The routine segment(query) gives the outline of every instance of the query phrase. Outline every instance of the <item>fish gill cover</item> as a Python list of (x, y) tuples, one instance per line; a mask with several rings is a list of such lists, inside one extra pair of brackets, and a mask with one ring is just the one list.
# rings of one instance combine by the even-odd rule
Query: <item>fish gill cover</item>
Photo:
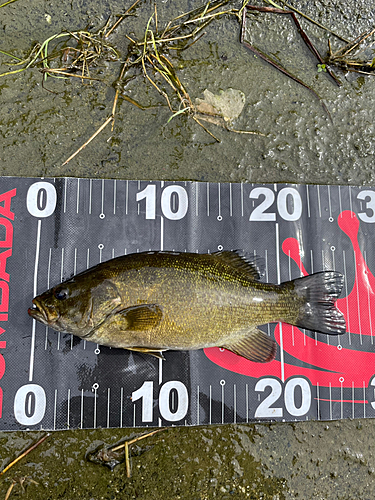
[[(217, 423), (285, 420), (334, 419), (375, 416), (374, 276), (375, 264), (374, 245), (375, 189), (338, 186), (225, 184), (183, 182), (156, 182), (79, 179), (38, 179), (9, 177), (1, 179), (0, 206), (0, 323), (0, 430), (53, 429), (165, 425), (193, 425)], [(208, 253), (238, 248), (264, 266), (263, 282), (279, 283), (324, 270), (336, 270), (345, 276), (343, 292), (335, 304), (346, 318), (347, 334), (337, 336), (316, 333), (283, 323), (269, 323), (261, 329), (278, 343), (276, 359), (267, 363), (255, 363), (224, 349), (214, 347), (195, 351), (165, 351), (165, 361), (144, 354), (101, 346), (51, 329), (31, 319), (27, 314), (32, 298), (64, 280), (99, 263), (121, 255), (151, 250)]]

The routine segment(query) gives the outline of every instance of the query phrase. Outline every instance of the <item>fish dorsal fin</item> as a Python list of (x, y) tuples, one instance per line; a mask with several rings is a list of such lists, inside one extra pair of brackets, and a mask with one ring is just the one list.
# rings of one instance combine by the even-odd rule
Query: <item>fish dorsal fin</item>
[(228, 350), (251, 361), (258, 362), (267, 362), (271, 361), (275, 358), (277, 346), (276, 342), (266, 334), (256, 327), (244, 332), (244, 337), (230, 344), (223, 345), (222, 347)]
[(140, 305), (134, 306), (120, 310), (114, 315), (118, 318), (119, 316), (126, 321), (123, 329), (130, 330), (140, 331), (149, 330), (156, 327), (160, 322), (163, 314), (159, 306), (155, 304), (144, 304)]
[(263, 273), (262, 271), (263, 263), (261, 257), (248, 258), (243, 255), (241, 251), (237, 250), (233, 250), (229, 251), (222, 251), (213, 253), (214, 256), (232, 267), (237, 270), (245, 274), (250, 278), (254, 280), (259, 280)]

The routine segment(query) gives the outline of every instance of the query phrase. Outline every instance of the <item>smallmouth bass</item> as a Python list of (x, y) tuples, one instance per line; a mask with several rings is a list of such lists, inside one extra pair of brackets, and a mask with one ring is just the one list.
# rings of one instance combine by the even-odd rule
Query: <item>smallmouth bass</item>
[(252, 361), (265, 362), (273, 360), (276, 353), (276, 342), (257, 327), (266, 323), (282, 321), (301, 328), (323, 333), (336, 335), (346, 333), (346, 324), (343, 314), (334, 306), (343, 286), (343, 276), (339, 273), (331, 271), (320, 272), (277, 285), (259, 281), (259, 275), (255, 264), (235, 251), (223, 251), (212, 254), (165, 252), (144, 252), (118, 257), (91, 268), (54, 287), (33, 299), (33, 307), (28, 310), (29, 315), (36, 320), (58, 331), (65, 332), (102, 345), (148, 353), (161, 358), (164, 350), (192, 350), (210, 347), (222, 347)]

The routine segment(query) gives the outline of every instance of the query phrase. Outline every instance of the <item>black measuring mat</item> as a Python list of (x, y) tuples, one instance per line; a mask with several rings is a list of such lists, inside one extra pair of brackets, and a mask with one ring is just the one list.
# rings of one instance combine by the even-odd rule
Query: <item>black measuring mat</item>
[[(375, 416), (375, 277), (375, 233), (375, 189), (344, 186), (222, 184), (186, 182), (156, 182), (69, 178), (41, 179), (3, 177), (0, 182), (0, 430), (186, 425), (263, 421), (323, 420)], [(255, 363), (224, 349), (216, 348), (193, 351), (166, 351), (164, 361), (145, 354), (106, 347), (55, 331), (30, 318), (27, 311), (34, 296), (86, 269), (120, 255), (153, 250), (207, 253), (236, 249), (263, 263), (264, 273), (260, 280), (276, 284), (319, 271), (336, 270), (345, 276), (343, 291), (336, 304), (346, 318), (347, 334), (337, 336), (316, 333), (283, 323), (263, 325), (262, 330), (277, 341), (277, 357), (269, 363)]]

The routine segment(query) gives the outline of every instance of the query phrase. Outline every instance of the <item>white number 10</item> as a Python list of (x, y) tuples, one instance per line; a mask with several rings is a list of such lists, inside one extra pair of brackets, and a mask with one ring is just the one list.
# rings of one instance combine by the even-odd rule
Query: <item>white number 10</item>
[[(168, 421), (174, 422), (182, 420), (186, 415), (188, 410), (189, 400), (188, 392), (186, 387), (182, 382), (175, 380), (164, 383), (161, 387), (159, 394), (159, 410), (162, 418)], [(153, 422), (153, 381), (145, 381), (141, 387), (132, 393), (132, 403), (140, 399), (142, 400), (142, 422)], [(171, 409), (172, 390), (176, 393), (177, 399), (177, 403), (174, 408)]]
[[(182, 186), (176, 185), (169, 185), (163, 189), (161, 196), (161, 211), (166, 218), (172, 220), (180, 220), (186, 215), (188, 208), (188, 196), (186, 191)], [(156, 184), (149, 184), (146, 188), (136, 194), (137, 203), (145, 198), (146, 205), (145, 216), (146, 219), (156, 219)], [(176, 201), (177, 209), (172, 208), (172, 201)]]

